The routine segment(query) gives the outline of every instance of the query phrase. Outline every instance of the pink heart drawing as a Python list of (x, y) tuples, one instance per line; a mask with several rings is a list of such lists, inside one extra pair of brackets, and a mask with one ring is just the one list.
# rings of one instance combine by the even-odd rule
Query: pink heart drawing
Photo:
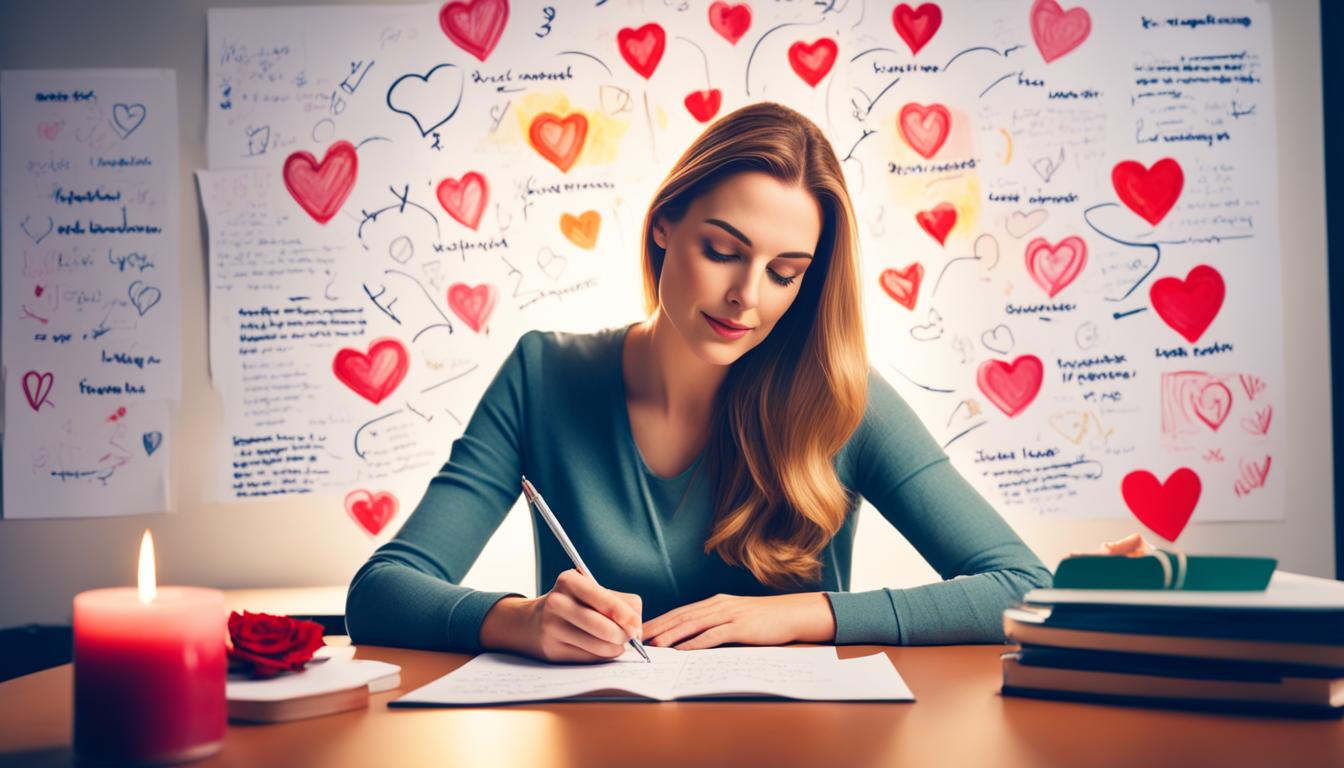
[(1049, 63), (1065, 55), (1083, 43), (1091, 32), (1091, 18), (1087, 11), (1080, 7), (1063, 10), (1055, 0), (1036, 0), (1030, 11), (1030, 25), (1033, 38), (1045, 62)]
[(64, 125), (64, 121), (48, 121), (39, 123), (37, 129), (40, 136), (47, 141), (54, 141), (61, 131)]
[(1027, 271), (1035, 282), (1052, 298), (1075, 280), (1086, 264), (1087, 256), (1086, 242), (1076, 236), (1068, 236), (1052, 247), (1045, 238), (1035, 238), (1027, 244), (1025, 255)]
[(50, 372), (44, 372), (40, 373), (34, 370), (25, 373), (22, 379), (22, 387), (26, 398), (31, 408), (36, 412), (43, 404), (54, 405), (46, 402), (54, 382), (54, 374)]
[(469, 326), (479, 334), (484, 328), (497, 300), (498, 293), (494, 285), (482, 284), (474, 287), (463, 283), (456, 283), (449, 287), (447, 298), (450, 308)]
[(438, 199), (445, 211), (462, 224), (472, 229), (476, 230), (487, 203), (488, 195), (488, 185), (484, 176), (476, 171), (465, 173), (460, 180), (445, 178), (436, 189)]
[(945, 142), (950, 132), (951, 118), (949, 110), (942, 104), (931, 104), (927, 106), (912, 102), (901, 108), (897, 122), (899, 131), (909, 146), (926, 159), (931, 159)]
[(986, 397), (1008, 416), (1013, 417), (1024, 410), (1036, 397), (1042, 385), (1044, 369), (1041, 360), (1034, 355), (1021, 355), (1010, 363), (994, 359), (985, 360), (977, 370), (977, 384)]

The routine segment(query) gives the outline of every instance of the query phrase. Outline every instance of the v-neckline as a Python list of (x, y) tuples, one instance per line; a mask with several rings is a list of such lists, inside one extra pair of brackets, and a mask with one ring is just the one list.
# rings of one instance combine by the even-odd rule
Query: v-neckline
[(685, 481), (701, 462), (707, 451), (707, 444), (687, 468), (675, 475), (668, 477), (661, 476), (651, 469), (644, 458), (633, 433), (633, 425), (630, 417), (626, 386), (624, 380), (624, 349), (628, 332), (636, 323), (631, 323), (618, 330), (615, 357), (616, 400), (623, 436), (627, 443), (627, 449), (631, 451), (645, 474), (663, 483), (673, 484)]

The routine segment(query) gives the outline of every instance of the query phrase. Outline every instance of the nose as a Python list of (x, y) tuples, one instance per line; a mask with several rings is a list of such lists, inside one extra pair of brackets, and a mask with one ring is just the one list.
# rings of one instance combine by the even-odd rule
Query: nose
[(759, 284), (764, 277), (764, 271), (760, 269), (760, 275), (757, 274), (758, 270), (745, 266), (737, 275), (730, 286), (726, 297), (728, 301), (742, 309), (751, 309), (756, 307), (759, 299)]

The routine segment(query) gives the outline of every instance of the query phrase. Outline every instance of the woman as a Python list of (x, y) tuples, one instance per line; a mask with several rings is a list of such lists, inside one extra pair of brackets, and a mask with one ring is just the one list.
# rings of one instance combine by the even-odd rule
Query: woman
[[(619, 656), (631, 636), (651, 645), (695, 649), (728, 643), (775, 645), (792, 642), (918, 644), (1002, 641), (1002, 611), (1031, 588), (1050, 586), (1051, 573), (984, 499), (958, 474), (910, 408), (868, 365), (860, 307), (860, 273), (854, 215), (836, 155), (819, 129), (799, 113), (776, 104), (754, 104), (717, 120), (692, 144), (657, 191), (644, 222), (644, 285), (649, 317), (641, 323), (588, 335), (527, 332), (497, 374), (446, 464), (395, 538), (377, 550), (352, 580), (346, 624), (354, 642), (463, 651), (500, 649), (555, 661), (597, 661)], [(538, 565), (539, 597), (477, 591), (458, 584), (519, 495), (522, 474), (540, 489), (601, 585), (575, 570), (552, 534), (533, 516)], [(847, 592), (859, 496), (871, 502), (947, 580), (915, 588)]]

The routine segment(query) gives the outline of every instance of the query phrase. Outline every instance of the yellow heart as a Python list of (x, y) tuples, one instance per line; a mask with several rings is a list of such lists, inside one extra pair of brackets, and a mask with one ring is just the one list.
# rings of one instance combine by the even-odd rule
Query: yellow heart
[(581, 248), (592, 250), (595, 247), (601, 222), (601, 216), (596, 210), (589, 210), (577, 217), (567, 213), (562, 214), (560, 221), (560, 228), (565, 237)]
[(1080, 444), (1087, 431), (1089, 422), (1089, 415), (1083, 412), (1073, 411), (1067, 411), (1052, 415), (1049, 419), (1049, 423), (1052, 429), (1075, 445)]

